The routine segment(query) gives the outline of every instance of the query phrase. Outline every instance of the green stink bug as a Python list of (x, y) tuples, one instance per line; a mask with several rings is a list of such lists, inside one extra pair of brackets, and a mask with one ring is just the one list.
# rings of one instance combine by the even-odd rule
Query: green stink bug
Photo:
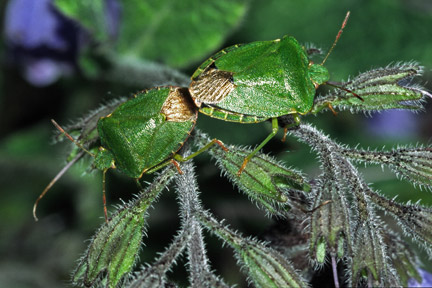
[[(94, 157), (94, 166), (98, 169), (103, 171), (103, 183), (105, 183), (105, 172), (111, 168), (116, 168), (126, 175), (137, 180), (141, 178), (143, 174), (150, 174), (172, 163), (181, 171), (175, 161), (186, 161), (196, 156), (214, 144), (218, 144), (226, 150), (222, 143), (215, 139), (191, 155), (184, 157), (177, 153), (191, 133), (195, 125), (198, 111), (192, 102), (187, 88), (173, 87), (157, 87), (136, 94), (134, 98), (121, 104), (110, 114), (99, 119), (97, 124), (97, 128), (101, 145), (96, 154), (90, 152), (68, 134), (53, 120), (54, 125), (73, 142), (84, 151)], [(44, 190), (35, 203), (33, 211), (35, 219), (37, 219), (35, 213), (38, 202), (56, 181), (66, 170), (62, 170)], [(104, 213), (107, 220), (105, 194), (105, 185), (103, 185)], [(72, 166), (68, 164), (65, 168)]]
[(272, 132), (259, 146), (246, 157), (238, 173), (242, 172), (250, 158), (264, 146), (279, 130), (277, 117), (290, 114), (294, 116), (295, 126), (299, 123), (299, 115), (307, 114), (312, 108), (316, 91), (319, 86), (326, 83), (329, 79), (329, 72), (323, 65), (339, 38), (349, 16), (348, 12), (332, 47), (321, 64), (315, 64), (309, 60), (306, 49), (300, 45), (294, 37), (288, 36), (272, 41), (261, 41), (232, 46), (222, 50), (209, 58), (194, 72), (189, 89), (192, 97), (200, 112), (209, 116), (227, 121), (242, 123), (258, 123), (272, 118)]

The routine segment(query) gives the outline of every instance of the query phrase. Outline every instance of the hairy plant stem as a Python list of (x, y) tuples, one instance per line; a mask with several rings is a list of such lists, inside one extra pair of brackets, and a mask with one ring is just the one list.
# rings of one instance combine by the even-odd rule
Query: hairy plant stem
[[(202, 206), (199, 200), (199, 193), (194, 170), (194, 164), (190, 161), (180, 164), (182, 174), (178, 174), (175, 179), (178, 195), (180, 202), (180, 214), (184, 225), (184, 229), (189, 230), (190, 235), (190, 239), (187, 244), (187, 248), (189, 273), (189, 278), (191, 287), (229, 287), (211, 271), (208, 258), (206, 254), (206, 250), (202, 233), (202, 228), (200, 223), (197, 218), (197, 214), (202, 212), (203, 210)], [(185, 154), (189, 154), (190, 150), (186, 148)]]
[[(348, 244), (348, 254), (352, 260), (351, 279), (352, 286), (360, 280), (363, 269), (367, 271), (369, 282), (373, 278), (373, 285), (385, 283), (393, 285), (400, 285), (392, 267), (388, 260), (387, 248), (383, 240), (383, 223), (375, 213), (373, 205), (367, 194), (370, 190), (355, 167), (343, 155), (341, 146), (308, 124), (301, 124), (299, 128), (290, 132), (318, 152), (324, 173), (318, 179), (325, 185), (317, 189), (317, 193), (328, 191), (333, 202), (329, 205), (337, 205), (335, 210), (329, 212), (329, 220), (334, 213), (338, 218), (342, 217), (344, 231)], [(312, 215), (312, 235), (316, 234), (323, 227), (316, 224), (321, 222)], [(327, 236), (328, 245), (332, 246), (331, 237)], [(331, 256), (335, 255), (336, 250), (330, 250)], [(344, 209), (342, 215), (336, 215), (341, 213), (340, 209)], [(316, 197), (320, 202), (322, 197)], [(322, 217), (323, 213), (316, 213)], [(374, 259), (371, 263), (369, 259)]]

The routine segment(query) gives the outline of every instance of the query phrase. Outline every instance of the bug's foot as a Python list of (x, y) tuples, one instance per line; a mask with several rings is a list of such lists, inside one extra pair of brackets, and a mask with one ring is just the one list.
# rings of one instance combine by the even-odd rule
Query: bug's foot
[(178, 162), (173, 159), (171, 159), (171, 163), (175, 166), (179, 174), (183, 174), (183, 173), (178, 163)]
[(107, 214), (107, 209), (105, 205), (104, 206), (104, 211), (105, 221), (107, 225), (109, 221)]
[(286, 137), (288, 132), (288, 127), (284, 127), (284, 134), (282, 139), (280, 139), (282, 140), (280, 141), (284, 143), (286, 141)]
[(247, 158), (245, 158), (242, 165), (239, 170), (238, 169), (237, 176), (239, 176), (240, 177), (247, 164), (249, 161), (249, 159)]
[(229, 150), (230, 149), (226, 148), (222, 142), (223, 141), (218, 140), (214, 140), (214, 142), (220, 146), (225, 152), (228, 152)]
[(328, 106), (329, 108), (332, 112), (334, 116), (337, 116), (338, 114), (338, 112), (334, 110), (333, 106), (329, 103), (328, 102)]

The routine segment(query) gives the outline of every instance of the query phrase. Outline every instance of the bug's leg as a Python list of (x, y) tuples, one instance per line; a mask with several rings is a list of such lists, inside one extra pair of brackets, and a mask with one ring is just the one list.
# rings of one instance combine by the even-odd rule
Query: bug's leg
[(135, 179), (136, 181), (136, 183), (140, 192), (141, 191), (143, 190), (143, 186), (141, 184), (139, 180), (141, 179), (139, 178)]
[(103, 172), (102, 180), (103, 188), (103, 205), (105, 220), (107, 224), (108, 222), (107, 210), (106, 201), (106, 173), (108, 169), (104, 169)]
[(246, 157), (245, 158), (242, 165), (237, 173), (238, 176), (240, 176), (250, 159), (275, 136), (279, 128), (277, 118), (272, 118), (272, 132), (268, 135), (266, 139), (263, 140), (260, 145), (256, 148)]
[(329, 103), (327, 104), (329, 108), (332, 112), (334, 116), (337, 116), (338, 114), (338, 112), (334, 110), (333, 105), (332, 107), (331, 103)]
[(172, 158), (169, 162), (173, 164), (177, 170), (179, 174), (183, 174), (183, 173), (178, 163), (178, 162), (173, 159)]
[(288, 128), (286, 125), (284, 128), (284, 134), (282, 140), (281, 138), (281, 142), (285, 142), (286, 140), (286, 136), (288, 132)]
[[(165, 161), (155, 166), (148, 170), (145, 170), (146, 175), (147, 174), (150, 174), (155, 172), (159, 170), (172, 163), (179, 171), (178, 163), (173, 163), (172, 159)], [(180, 171), (181, 173), (181, 170)]]
[(179, 154), (175, 154), (172, 159), (166, 161), (144, 172), (150, 174), (170, 164), (173, 164), (177, 169), (180, 175), (181, 174), (183, 173), (180, 168), (180, 167), (177, 162), (182, 162), (187, 161), (195, 157), (208, 149), (215, 144), (219, 145), (224, 151), (228, 151), (228, 150), (221, 141), (217, 139), (213, 139), (203, 147), (197, 151), (190, 155), (186, 157), (184, 157)]
[(284, 133), (283, 137), (281, 141), (284, 142), (285, 142), (288, 130), (299, 125), (300, 123), (300, 116), (297, 114), (293, 114), (293, 118), (294, 122), (289, 124), (285, 125), (284, 129)]
[(226, 153), (228, 150), (220, 140), (216, 139), (212, 139), (211, 141), (197, 151), (190, 155), (186, 157), (180, 156), (182, 155), (176, 154), (174, 155), (174, 159), (180, 162), (188, 161), (189, 160), (197, 156), (210, 148), (215, 144), (219, 145)]
[[(182, 170), (181, 170), (179, 165), (177, 161), (185, 161), (190, 159), (191, 158), (185, 157), (189, 159), (183, 160), (181, 159), (184, 159), (179, 157), (182, 157), (178, 154), (174, 154), (174, 159), (170, 159), (159, 164), (150, 169), (145, 171), (145, 173), (150, 174), (159, 170), (170, 164), (174, 164), (173, 165), (177, 170), (180, 173), (178, 174), (183, 174)], [(141, 187), (140, 183), (139, 186), (140, 187)], [(138, 183), (138, 180), (137, 181)]]
[(326, 205), (332, 203), (332, 200), (326, 200), (316, 207), (310, 210), (304, 211), (302, 212), (313, 213), (317, 210)]

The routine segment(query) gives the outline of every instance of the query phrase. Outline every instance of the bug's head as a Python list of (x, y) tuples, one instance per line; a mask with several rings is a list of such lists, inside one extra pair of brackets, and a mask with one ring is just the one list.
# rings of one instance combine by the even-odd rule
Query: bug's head
[(309, 68), (309, 72), (310, 78), (314, 85), (316, 90), (320, 85), (321, 85), (325, 83), (329, 80), (330, 76), (328, 71), (327, 68), (320, 64), (310, 64)]

